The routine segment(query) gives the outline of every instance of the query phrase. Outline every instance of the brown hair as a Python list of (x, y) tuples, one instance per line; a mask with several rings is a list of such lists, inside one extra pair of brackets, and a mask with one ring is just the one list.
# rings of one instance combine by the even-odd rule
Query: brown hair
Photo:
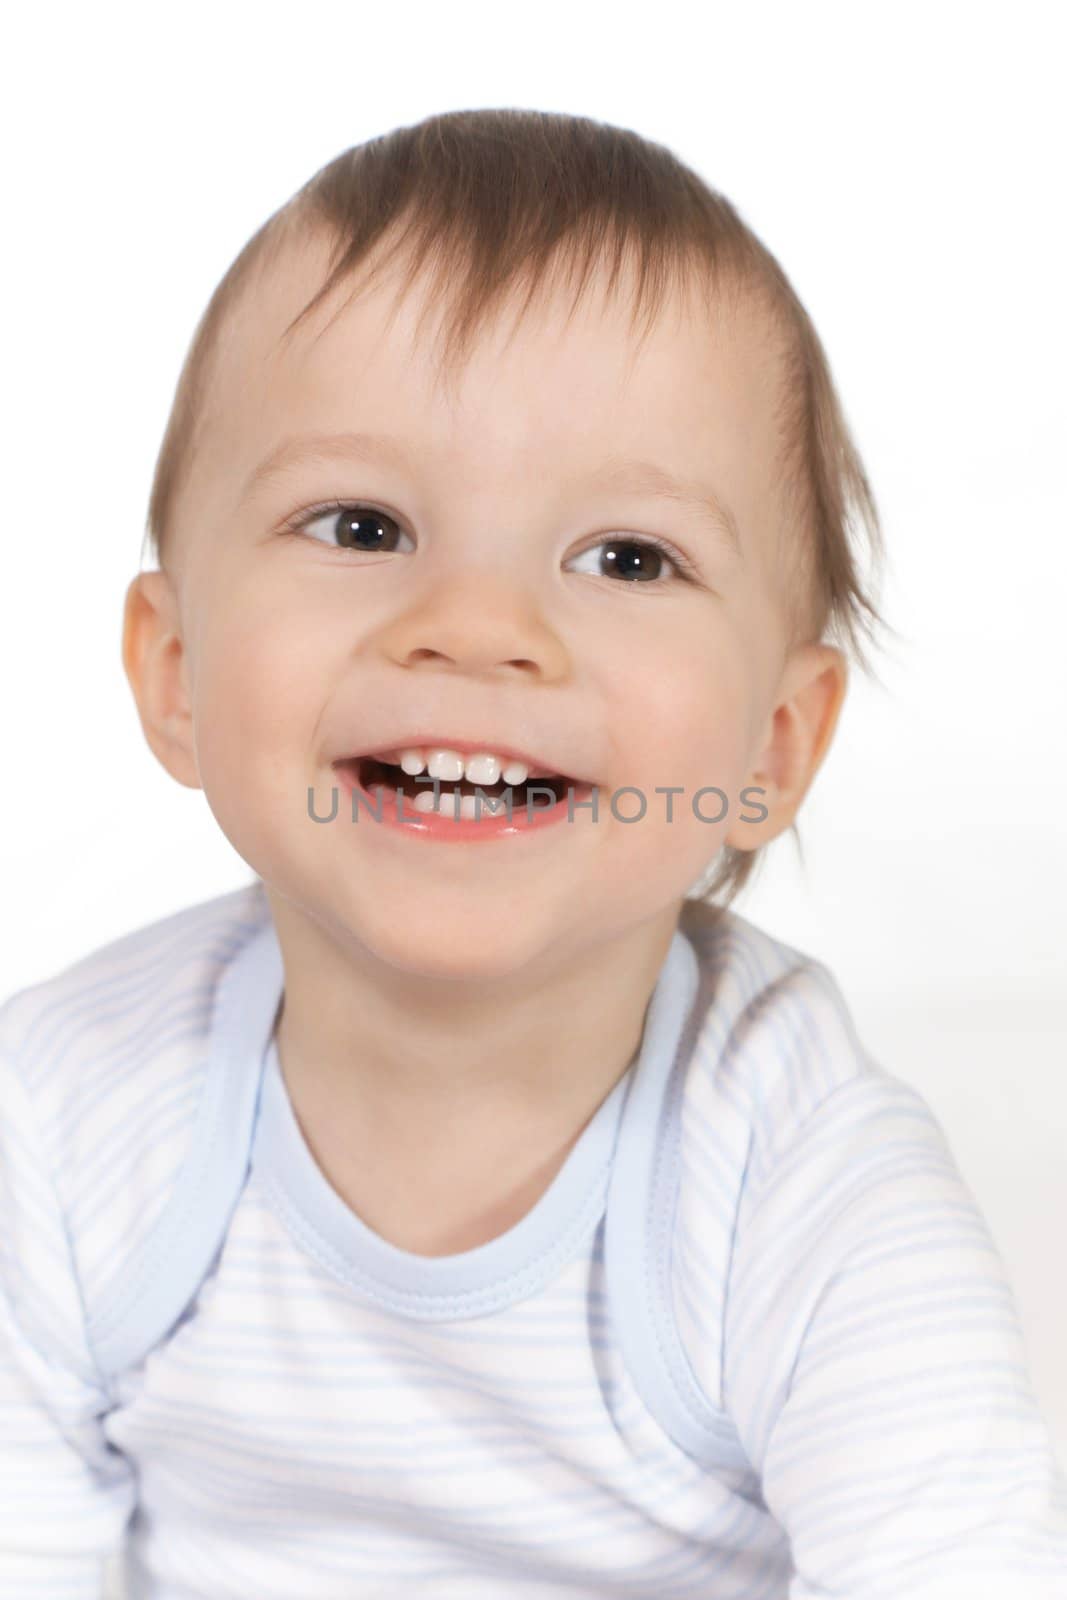
[[(787, 512), (790, 591), (798, 596), (796, 628), (799, 638), (836, 640), (868, 670), (865, 645), (884, 622), (862, 582), (853, 546), (860, 527), (875, 566), (883, 559), (881, 526), (869, 482), (847, 425), (819, 336), (779, 264), (730, 203), (666, 148), (626, 129), (578, 116), (523, 109), (480, 109), (441, 113), (357, 145), (326, 164), (251, 236), (214, 291), (191, 339), (161, 446), (150, 494), (146, 534), (159, 565), (163, 567), (180, 492), (196, 452), (218, 350), (234, 307), (254, 278), (269, 270), (289, 242), (324, 226), (332, 244), (330, 272), (321, 287), (281, 335), (284, 340), (342, 280), (353, 279), (379, 243), (393, 241), (372, 277), (408, 247), (401, 295), (430, 267), (433, 285), (426, 304), (446, 308), (443, 369), (460, 363), (481, 323), (516, 284), (527, 283), (524, 310), (558, 264), (580, 268), (575, 303), (612, 247), (610, 293), (625, 260), (638, 260), (633, 326), (644, 307), (648, 327), (671, 287), (702, 289), (707, 307), (747, 293), (765, 310), (780, 371), (778, 478)], [(702, 899), (728, 904), (750, 879), (760, 852), (725, 847)]]

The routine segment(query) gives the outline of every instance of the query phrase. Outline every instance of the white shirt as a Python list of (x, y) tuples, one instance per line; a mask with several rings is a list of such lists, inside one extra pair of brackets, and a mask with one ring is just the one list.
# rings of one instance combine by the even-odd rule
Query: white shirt
[(589, 1120), (552, 1184), (519, 1223), (489, 1243), (451, 1257), (420, 1258), (382, 1240), (335, 1193), (307, 1149), (288, 1100), (272, 1036), (284, 975), (265, 896), (259, 883), (137, 929), (0, 1007), (0, 1594), (11, 1600), (100, 1600), (104, 1558), (124, 1550), (130, 1600), (359, 1600), (407, 1595), (443, 1600), (656, 1595), (657, 1600), (1067, 1600), (1067, 1491), (1033, 1393), (1015, 1300), (988, 1228), (924, 1099), (868, 1058), (828, 971), (731, 913), (688, 902), (649, 1005), (638, 1059)]

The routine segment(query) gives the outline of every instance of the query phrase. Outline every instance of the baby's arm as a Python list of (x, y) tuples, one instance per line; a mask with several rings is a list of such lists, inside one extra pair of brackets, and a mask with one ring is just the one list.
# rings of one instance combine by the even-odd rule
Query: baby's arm
[(101, 1600), (105, 1559), (120, 1549), (135, 1497), (134, 1473), (128, 1461), (107, 1443), (100, 1421), (108, 1400), (94, 1376), (69, 1238), (31, 1101), (14, 1063), (0, 1051), (0, 1595), (21, 1600)]
[(1016, 1303), (991, 1234), (926, 1102), (907, 1086), (881, 1072), (839, 1085), (770, 1158), (739, 1224), (727, 1302), (724, 1392), (772, 1513), (789, 1534), (795, 1568), (790, 1600), (1067, 1600), (1067, 1490), (1033, 1392)]

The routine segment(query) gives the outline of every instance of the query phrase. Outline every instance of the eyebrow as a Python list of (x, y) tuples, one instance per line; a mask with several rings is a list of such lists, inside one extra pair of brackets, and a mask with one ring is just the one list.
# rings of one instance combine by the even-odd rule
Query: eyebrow
[[(739, 526), (728, 504), (706, 483), (679, 478), (652, 461), (611, 457), (588, 478), (594, 486), (663, 500), (697, 516), (740, 557), (742, 553)], [(411, 465), (413, 455), (399, 438), (364, 431), (296, 436), (283, 440), (255, 467), (243, 486), (242, 499), (301, 465), (353, 460), (382, 461), (397, 468)]]

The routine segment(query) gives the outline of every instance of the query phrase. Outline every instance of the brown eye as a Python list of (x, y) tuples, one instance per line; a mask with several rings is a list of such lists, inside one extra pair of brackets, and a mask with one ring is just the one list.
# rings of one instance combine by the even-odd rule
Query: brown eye
[(318, 507), (295, 521), (291, 526), (300, 531), (308, 531), (317, 523), (323, 524), (327, 531), (325, 535), (311, 533), (310, 537), (339, 548), (371, 553), (381, 551), (392, 552), (402, 531), (393, 517), (371, 506), (356, 504), (335, 503), (327, 507)]
[(631, 585), (654, 584), (661, 588), (673, 578), (692, 579), (693, 573), (687, 562), (670, 547), (651, 537), (614, 536), (603, 539), (583, 552), (575, 561), (584, 562), (593, 559), (593, 567), (585, 569), (587, 575), (614, 578)]
[(603, 545), (604, 553), (601, 564), (604, 575), (616, 575), (628, 581), (645, 582), (653, 581), (660, 576), (666, 561), (665, 555), (653, 546), (630, 540), (619, 540)]

